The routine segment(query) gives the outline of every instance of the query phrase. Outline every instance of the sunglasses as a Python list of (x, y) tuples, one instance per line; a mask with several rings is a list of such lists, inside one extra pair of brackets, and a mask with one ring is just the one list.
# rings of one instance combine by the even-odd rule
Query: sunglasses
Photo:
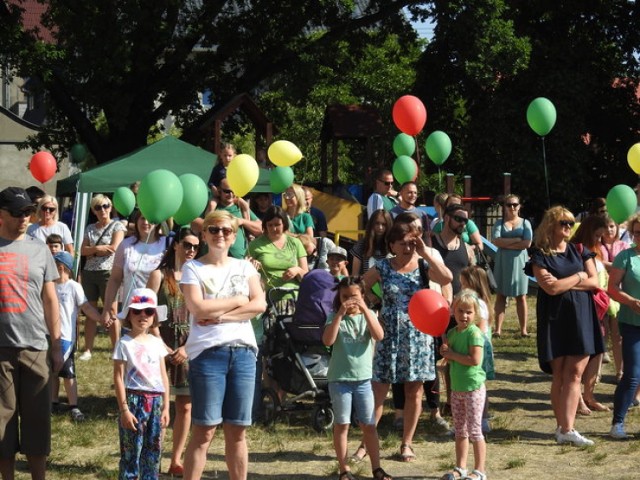
[(466, 224), (468, 223), (469, 219), (465, 217), (457, 215), (453, 215), (452, 218), (454, 220), (459, 223)]
[(16, 212), (17, 211), (12, 211), (8, 209), (2, 209), (8, 212), (13, 218), (22, 218), (31, 216), (35, 211), (35, 209), (31, 208), (29, 208), (24, 210)]
[(521, 204), (517, 203), (507, 203), (506, 202), (505, 207), (512, 208), (516, 208)]
[(286, 193), (283, 195), (285, 199), (291, 199), (295, 198), (295, 194), (293, 193)]
[(391, 186), (393, 185), (393, 181), (386, 181), (378, 179), (379, 182), (382, 183), (387, 186)]
[(94, 210), (98, 211), (103, 210), (107, 210), (112, 207), (111, 206), (110, 204), (104, 204), (100, 205), (96, 205), (94, 208)]
[(186, 250), (192, 250), (196, 251), (199, 249), (199, 245), (197, 244), (193, 244), (189, 242), (185, 241), (182, 241), (182, 247)]
[(575, 224), (575, 222), (573, 221), (564, 220), (560, 220), (559, 223), (561, 226), (566, 227), (573, 228)]
[(41, 211), (51, 213), (53, 213), (57, 211), (57, 208), (53, 207), (49, 207), (43, 206), (42, 208), (41, 206)]
[(221, 233), (222, 233), (224, 237), (228, 237), (229, 236), (233, 233), (233, 229), (228, 227), (208, 226), (207, 231), (212, 235), (217, 235)]
[(233, 190), (227, 189), (221, 189), (222, 192), (226, 194), (232, 194), (234, 193)]
[(149, 308), (139, 309), (129, 308), (130, 312), (134, 315), (140, 315), (144, 312), (145, 316), (152, 316), (155, 314), (156, 310), (155, 308)]

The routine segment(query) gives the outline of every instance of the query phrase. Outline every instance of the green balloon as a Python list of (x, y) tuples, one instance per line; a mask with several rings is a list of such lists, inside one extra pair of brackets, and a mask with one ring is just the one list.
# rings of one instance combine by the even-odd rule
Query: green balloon
[(188, 173), (180, 176), (179, 179), (183, 189), (183, 197), (182, 202), (178, 210), (174, 216), (174, 221), (181, 226), (188, 225), (195, 219), (199, 217), (206, 208), (208, 201), (208, 189), (204, 181), (195, 174)]
[(294, 178), (294, 173), (291, 167), (287, 166), (276, 166), (270, 173), (270, 184), (272, 193), (277, 194), (284, 192), (288, 188), (292, 185)]
[(616, 223), (621, 223), (625, 221), (633, 214), (634, 214), (638, 205), (636, 195), (632, 188), (627, 185), (619, 184), (610, 189), (607, 195), (606, 200), (607, 212)]
[(425, 143), (425, 149), (428, 156), (434, 164), (440, 166), (447, 160), (452, 150), (452, 143), (449, 136), (444, 131), (433, 131), (428, 137)]
[(382, 293), (381, 286), (379, 282), (376, 282), (372, 287), (371, 289), (372, 291), (377, 297), (382, 298)]
[(87, 151), (86, 147), (82, 144), (74, 144), (71, 148), (70, 153), (71, 161), (76, 164), (78, 164), (82, 162), (86, 159), (87, 155)]
[(393, 142), (393, 151), (397, 157), (402, 156), (411, 156), (415, 153), (416, 145), (415, 139), (411, 136), (404, 133), (399, 133), (395, 138)]
[(128, 217), (132, 213), (135, 206), (136, 202), (135, 194), (127, 187), (118, 187), (114, 192), (113, 203), (118, 213), (124, 217)]
[(533, 131), (540, 136), (546, 136), (551, 131), (555, 124), (557, 116), (555, 107), (551, 101), (544, 97), (538, 97), (529, 104), (526, 114), (528, 124)]
[(179, 178), (173, 173), (164, 169), (159, 169), (151, 172), (144, 177), (140, 184), (138, 194), (138, 205), (144, 217), (151, 223), (158, 224), (173, 216), (178, 210), (182, 202), (183, 196), (183, 188)]
[(401, 184), (406, 182), (415, 180), (417, 173), (417, 165), (415, 161), (411, 157), (402, 155), (396, 158), (393, 164), (392, 169), (393, 175), (396, 180)]

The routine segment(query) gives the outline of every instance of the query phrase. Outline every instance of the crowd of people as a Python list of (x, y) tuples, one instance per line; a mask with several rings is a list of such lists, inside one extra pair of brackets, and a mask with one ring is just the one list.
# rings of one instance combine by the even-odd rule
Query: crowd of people
[[(324, 270), (335, 279), (332, 311), (322, 313), (323, 343), (332, 350), (327, 373), (328, 390), (335, 416), (333, 436), (340, 480), (354, 479), (350, 466), (369, 457), (374, 480), (392, 479), (381, 465), (377, 427), (390, 389), (401, 439), (395, 456), (402, 462), (416, 461), (413, 443), (425, 396), (431, 419), (455, 437), (456, 464), (441, 479), (487, 479), (485, 432), (490, 431), (486, 381), (495, 378), (492, 343), (502, 336), (507, 300), (514, 299), (521, 338), (529, 337), (527, 299), (530, 276), (538, 283), (536, 338), (540, 368), (551, 375), (550, 390), (551, 407), (557, 423), (556, 442), (582, 446), (594, 444), (575, 429), (576, 416), (609, 409), (594, 397), (602, 362), (610, 360), (605, 342), (608, 337), (618, 380), (610, 436), (627, 439), (624, 423), (628, 408), (640, 398), (640, 283), (638, 250), (621, 239), (622, 227), (609, 217), (603, 204), (582, 215), (577, 230), (575, 216), (561, 205), (548, 209), (534, 232), (530, 221), (521, 216), (521, 198), (510, 193), (501, 199), (502, 216), (493, 226), (495, 297), (491, 295), (486, 269), (474, 264), (484, 242), (460, 195), (439, 194), (434, 198), (435, 218), (417, 208), (418, 186), (409, 181), (394, 189), (392, 172), (383, 169), (375, 174), (373, 193), (367, 202), (364, 235), (348, 252), (328, 239), (327, 217), (313, 205), (313, 192), (307, 188), (292, 184), (275, 205), (273, 195), (261, 193), (248, 200), (236, 197), (227, 180), (226, 169), (236, 150), (228, 144), (210, 179), (211, 198), (204, 216), (183, 227), (151, 224), (138, 209), (127, 219), (118, 219), (109, 196), (97, 193), (90, 202), (95, 221), (89, 224), (76, 254), (68, 226), (58, 220), (58, 200), (41, 192), (11, 187), (0, 192), (0, 250), (5, 272), (0, 298), (1, 401), (12, 413), (0, 416), (0, 475), (12, 479), (16, 451), (26, 454), (33, 479), (43, 478), (50, 447), (50, 412), (60, 412), (59, 385), (62, 377), (72, 421), (86, 421), (79, 404), (75, 362), (79, 312), (85, 316), (83, 349), (77, 359), (91, 362), (98, 324), (109, 332), (112, 347), (114, 395), (119, 409), (120, 478), (157, 478), (171, 397), (175, 406), (169, 474), (197, 480), (205, 470), (207, 450), (221, 424), (230, 479), (246, 479), (249, 465), (246, 429), (261, 415), (260, 388), (270, 384), (284, 395), (262, 365), (263, 319), (271, 308), (294, 314), (297, 288), (316, 271)], [(408, 312), (412, 296), (425, 287), (439, 292), (450, 305), (450, 323), (441, 338), (417, 330)], [(349, 456), (347, 437), (353, 411), (363, 434), (361, 445)], [(625, 225), (632, 238), (640, 238), (639, 214)], [(603, 313), (598, 310), (595, 297), (608, 297)], [(466, 466), (470, 441), (473, 445), (473, 469)], [(72, 278), (76, 261), (81, 264), (79, 284)], [(29, 390), (31, 400), (25, 404), (22, 392)], [(453, 429), (443, 417), (452, 414)]]

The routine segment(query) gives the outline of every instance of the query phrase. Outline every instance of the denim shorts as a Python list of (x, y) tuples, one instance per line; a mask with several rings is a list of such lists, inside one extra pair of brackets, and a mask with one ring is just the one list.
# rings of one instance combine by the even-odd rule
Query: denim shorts
[(355, 412), (358, 422), (367, 425), (375, 425), (374, 404), (374, 397), (370, 379), (361, 381), (349, 381), (329, 382), (329, 392), (335, 417), (335, 424), (349, 424), (351, 420), (352, 407)]
[(189, 385), (191, 393), (192, 409), (192, 422), (197, 425), (210, 426), (218, 425), (222, 422), (242, 426), (251, 426), (251, 418), (256, 366), (256, 354), (252, 348), (243, 346), (219, 346), (206, 349), (194, 359), (189, 361)]

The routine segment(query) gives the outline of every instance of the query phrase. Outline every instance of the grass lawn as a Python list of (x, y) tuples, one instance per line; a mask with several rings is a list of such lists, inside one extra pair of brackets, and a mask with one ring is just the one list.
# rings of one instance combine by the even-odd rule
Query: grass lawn
[[(548, 396), (550, 377), (539, 371), (535, 351), (535, 300), (530, 300), (531, 338), (519, 338), (513, 303), (509, 307), (502, 338), (494, 340), (497, 380), (487, 382), (493, 430), (488, 436), (487, 474), (489, 478), (581, 479), (586, 478), (611, 479), (636, 475), (640, 448), (638, 429), (640, 408), (629, 411), (627, 433), (636, 434), (636, 439), (623, 442), (611, 440), (606, 435), (610, 427), (611, 414), (595, 412), (588, 417), (579, 417), (575, 425), (578, 430), (596, 442), (595, 446), (586, 448), (556, 445), (552, 435), (555, 427)], [(48, 479), (116, 479), (118, 470), (119, 450), (117, 426), (118, 412), (112, 389), (112, 372), (107, 335), (100, 334), (92, 361), (77, 363), (81, 410), (87, 415), (87, 422), (74, 425), (67, 414), (56, 414), (53, 419), (52, 453), (49, 459)], [(330, 433), (317, 434), (311, 427), (311, 416), (307, 413), (281, 418), (272, 428), (252, 427), (249, 431), (250, 465), (249, 479), (280, 480), (338, 478)], [(454, 464), (455, 455), (453, 439), (430, 426), (423, 414), (414, 443), (417, 462), (401, 463), (394, 458), (401, 440), (392, 426), (393, 415), (389, 406), (380, 424), (382, 466), (397, 479), (437, 479)], [(211, 446), (204, 478), (227, 479), (222, 439), (217, 435)], [(614, 371), (612, 364), (603, 366), (602, 382), (596, 388), (597, 399), (612, 407)], [(371, 478), (370, 465), (366, 461), (353, 468), (359, 478)], [(30, 479), (23, 456), (18, 456), (17, 479)], [(360, 438), (354, 428), (351, 437), (351, 451), (355, 449)], [(163, 472), (168, 466), (170, 454), (166, 451), (162, 463)], [(167, 433), (165, 450), (170, 449), (171, 429)], [(472, 453), (468, 462), (472, 466)]]

